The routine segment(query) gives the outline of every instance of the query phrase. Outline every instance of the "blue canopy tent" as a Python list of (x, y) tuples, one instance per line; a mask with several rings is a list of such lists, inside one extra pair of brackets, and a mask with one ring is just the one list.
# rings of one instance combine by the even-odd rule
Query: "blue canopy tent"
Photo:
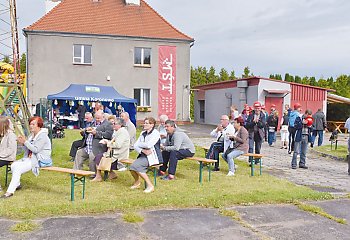
[(123, 107), (125, 111), (129, 113), (131, 121), (136, 125), (136, 106), (137, 100), (130, 98), (124, 96), (117, 92), (113, 87), (109, 86), (90, 85), (76, 84), (71, 84), (68, 88), (61, 92), (56, 94), (52, 94), (47, 97), (50, 100), (54, 100), (61, 101), (59, 100), (68, 101), (73, 101), (75, 106), (77, 106), (79, 101), (83, 101), (88, 110), (92, 108), (87, 103), (100, 101), (104, 106), (108, 106), (112, 111), (115, 114), (119, 105)]

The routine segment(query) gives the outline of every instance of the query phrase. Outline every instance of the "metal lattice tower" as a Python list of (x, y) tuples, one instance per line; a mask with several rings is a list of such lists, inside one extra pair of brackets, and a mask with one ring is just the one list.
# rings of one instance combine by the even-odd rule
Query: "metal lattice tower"
[[(3, 114), (10, 117), (15, 127), (16, 132), (25, 135), (29, 135), (29, 126), (28, 121), (30, 117), (30, 113), (23, 93), (23, 83), (21, 79), (20, 71), (19, 54), (19, 47), (17, 23), (16, 8), (16, 0), (6, 0), (8, 3), (8, 8), (5, 3), (0, 3), (0, 14), (2, 18), (0, 18), (1, 22), (3, 22), (4, 29), (0, 28), (0, 41), (2, 48), (6, 47), (12, 49), (12, 57), (13, 73), (8, 75), (10, 76), (6, 79), (2, 78), (0, 80), (0, 87), (4, 87), (7, 88), (7, 93), (5, 94), (0, 93), (0, 108)], [(7, 56), (5, 51), (0, 53), (0, 57), (3, 58)], [(11, 38), (11, 47), (5, 42), (8, 38)], [(9, 22), (5, 19), (3, 17), (5, 14), (9, 14)], [(17, 104), (18, 106), (17, 112), (15, 109)], [(9, 33), (10, 37), (6, 37)], [(6, 26), (9, 30), (7, 32)]]

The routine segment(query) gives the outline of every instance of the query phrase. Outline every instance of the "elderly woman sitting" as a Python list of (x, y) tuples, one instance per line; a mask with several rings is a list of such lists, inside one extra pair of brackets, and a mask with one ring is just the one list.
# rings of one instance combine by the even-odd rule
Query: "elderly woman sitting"
[[(10, 120), (6, 117), (0, 117), (0, 167), (2, 167), (6, 165), (10, 165), (16, 158), (17, 144), (16, 140), (17, 138), (13, 131), (12, 124)], [(1, 186), (0, 187), (0, 191), (2, 191)]]
[(42, 128), (43, 126), (43, 119), (37, 116), (30, 118), (29, 123), (29, 127), (31, 134), (27, 140), (24, 136), (20, 136), (16, 139), (19, 143), (24, 145), (25, 154), (23, 158), (15, 162), (11, 165), (12, 177), (10, 184), (6, 193), (0, 198), (7, 198), (12, 197), (15, 191), (21, 189), (20, 181), (21, 175), (31, 170), (35, 176), (38, 176), (40, 167), (46, 167), (52, 165), (51, 152), (51, 143), (47, 133), (47, 130)]
[[(125, 123), (124, 119), (120, 118), (114, 118), (113, 128), (114, 130), (111, 141), (104, 139), (99, 142), (103, 144), (107, 144), (108, 149), (110, 150), (106, 153), (101, 153), (95, 157), (96, 168), (98, 169), (98, 165), (99, 165), (102, 157), (110, 154), (112, 158), (112, 163), (109, 176), (109, 179), (113, 179), (117, 177), (116, 173), (112, 170), (117, 170), (117, 161), (123, 159), (128, 159), (129, 155), (130, 137), (128, 132), (125, 127)], [(101, 171), (97, 169), (96, 177), (90, 181), (97, 182), (102, 181)]]

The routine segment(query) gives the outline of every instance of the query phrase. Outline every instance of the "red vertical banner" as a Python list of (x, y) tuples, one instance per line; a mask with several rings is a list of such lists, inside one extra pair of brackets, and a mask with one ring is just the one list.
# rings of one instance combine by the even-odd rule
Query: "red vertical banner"
[(159, 52), (158, 80), (158, 116), (165, 114), (171, 119), (176, 120), (176, 46), (159, 46), (158, 52)]

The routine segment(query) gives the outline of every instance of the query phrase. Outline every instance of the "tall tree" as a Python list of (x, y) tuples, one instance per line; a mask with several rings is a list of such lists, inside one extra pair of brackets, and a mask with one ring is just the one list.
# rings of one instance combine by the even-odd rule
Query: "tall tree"
[(318, 84), (315, 78), (316, 77), (310, 77), (309, 82), (310, 85), (314, 86), (318, 86)]
[(242, 78), (247, 78), (251, 76), (251, 74), (250, 70), (248, 66), (247, 65), (244, 69), (242, 76)]
[(214, 67), (212, 65), (209, 70), (207, 78), (208, 78), (208, 82), (210, 83), (214, 83), (218, 81), (219, 77), (216, 75), (216, 71)]
[(225, 68), (221, 68), (219, 75), (220, 80), (223, 81), (229, 80), (229, 75), (226, 69)]
[(300, 77), (296, 75), (295, 78), (295, 83), (301, 83), (301, 81), (302, 81)]
[(20, 72), (22, 73), (26, 73), (26, 55), (24, 52), (21, 56), (20, 63)]
[(336, 94), (345, 97), (350, 97), (350, 77), (346, 75), (340, 75), (336, 80), (334, 84), (334, 89), (336, 90)]
[(3, 62), (7, 63), (12, 64), (12, 63), (9, 56), (7, 55), (5, 56), (4, 57)]
[(230, 73), (230, 78), (229, 76), (230, 80), (232, 80), (236, 79), (235, 72), (233, 69)]

